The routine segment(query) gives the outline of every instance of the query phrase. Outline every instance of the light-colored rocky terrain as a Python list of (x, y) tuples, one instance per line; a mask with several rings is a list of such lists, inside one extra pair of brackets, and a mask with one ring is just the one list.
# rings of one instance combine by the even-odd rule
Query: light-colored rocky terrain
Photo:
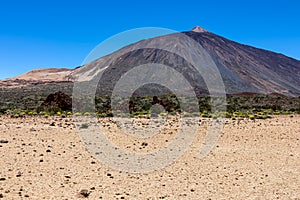
[(0, 88), (22, 87), (24, 86), (49, 83), (58, 82), (56, 83), (63, 82), (69, 82), (73, 81), (74, 78), (72, 74), (77, 70), (62, 68), (46, 68), (44, 69), (39, 69), (33, 70), (15, 77), (3, 80), (0, 80)]
[[(198, 133), (191, 147), (184, 155), (171, 165), (166, 168), (144, 174), (132, 174), (114, 170), (92, 157), (80, 140), (72, 119), (56, 117), (46, 119), (41, 117), (29, 117), (16, 119), (5, 116), (0, 116), (0, 197), (7, 199), (76, 199), (80, 198), (95, 199), (291, 199), (295, 200), (300, 198), (300, 116), (275, 116), (271, 119), (254, 121), (248, 120), (234, 121), (228, 119), (216, 146), (210, 154), (203, 159), (199, 159), (199, 150), (208, 125), (208, 119), (202, 119), (198, 126)], [(101, 125), (109, 130), (108, 136), (114, 143), (134, 151), (146, 152), (156, 148), (172, 139), (172, 135), (176, 126), (176, 122), (171, 122), (166, 127), (166, 135), (158, 136), (159, 140), (148, 139), (145, 146), (145, 139), (125, 140), (116, 124), (107, 119), (101, 119)], [(140, 119), (138, 123), (142, 126), (148, 123)]]

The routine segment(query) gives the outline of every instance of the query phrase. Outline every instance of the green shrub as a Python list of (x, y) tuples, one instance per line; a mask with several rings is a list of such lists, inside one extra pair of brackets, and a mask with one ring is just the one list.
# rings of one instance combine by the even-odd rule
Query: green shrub
[(169, 112), (170, 115), (176, 115), (177, 113), (177, 112), (173, 110), (174, 111)]
[(48, 112), (54, 112), (55, 113), (62, 112), (61, 108), (60, 108), (56, 106), (48, 108)]
[(97, 115), (98, 117), (103, 118), (107, 117), (107, 114), (105, 113), (101, 113)]
[(201, 115), (199, 116), (206, 118), (210, 117), (209, 116), (209, 114), (205, 113), (201, 113)]
[(253, 115), (249, 115), (249, 119), (254, 120), (255, 118), (255, 116)]
[(214, 119), (217, 119), (218, 117), (218, 115), (217, 114), (213, 114), (210, 116)]
[(162, 116), (166, 116), (168, 114), (165, 112), (160, 112), (159, 115)]
[(85, 112), (84, 115), (87, 116), (91, 115), (90, 112)]
[(82, 129), (86, 129), (90, 126), (86, 123), (82, 124), (81, 124), (80, 128)]
[(44, 115), (48, 113), (44, 111), (43, 111), (42, 111), (37, 114), (42, 115)]
[(46, 111), (45, 107), (44, 106), (40, 106), (36, 108), (36, 112), (38, 113)]
[(80, 116), (83, 115), (79, 112), (77, 112), (73, 115), (78, 116)]
[(187, 112), (184, 112), (183, 115), (185, 117), (192, 117), (192, 114)]
[(271, 117), (267, 115), (266, 115), (262, 115), (261, 118), (263, 119), (267, 119)]

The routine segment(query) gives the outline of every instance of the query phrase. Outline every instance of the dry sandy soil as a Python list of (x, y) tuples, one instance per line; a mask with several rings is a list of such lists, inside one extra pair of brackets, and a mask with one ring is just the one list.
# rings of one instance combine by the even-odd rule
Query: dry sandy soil
[[(143, 174), (133, 174), (115, 170), (103, 164), (92, 156), (80, 140), (72, 118), (63, 118), (55, 117), (46, 119), (39, 117), (31, 117), (16, 119), (5, 116), (0, 116), (0, 197), (7, 199), (76, 199), (80, 198), (93, 199), (291, 199), (295, 200), (300, 198), (300, 116), (275, 116), (271, 119), (254, 121), (248, 120), (236, 121), (228, 120), (216, 145), (212, 152), (202, 160), (198, 156), (200, 147), (208, 125), (208, 119), (203, 119), (197, 124), (199, 131), (193, 143), (183, 156), (167, 167), (156, 171)], [(170, 122), (162, 135), (155, 139), (133, 139), (125, 140), (120, 132), (116, 124), (107, 119), (102, 119), (100, 124), (109, 130), (108, 137), (115, 143), (134, 152), (146, 152), (158, 148), (171, 140), (176, 129), (175, 122)], [(141, 126), (148, 123), (140, 121)]]

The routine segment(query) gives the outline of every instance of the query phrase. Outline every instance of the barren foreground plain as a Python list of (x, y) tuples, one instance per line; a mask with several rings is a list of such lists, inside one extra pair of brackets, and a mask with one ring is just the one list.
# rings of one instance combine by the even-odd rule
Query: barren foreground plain
[[(6, 199), (77, 199), (81, 198), (92, 199), (285, 199), (300, 200), (300, 115), (280, 115), (264, 120), (237, 120), (227, 119), (221, 135), (215, 147), (209, 155), (201, 160), (198, 155), (210, 119), (201, 118), (200, 122), (196, 124), (198, 131), (193, 143), (183, 156), (165, 168), (144, 174), (132, 174), (115, 170), (103, 164), (92, 156), (81, 141), (74, 124), (74, 118), (48, 117), (50, 118), (36, 117), (12, 118), (3, 114), (0, 118), (0, 197)], [(107, 118), (99, 119), (101, 126), (108, 130), (107, 136), (113, 143), (126, 147), (128, 151), (147, 152), (165, 145), (171, 140), (176, 131), (176, 121), (171, 119), (166, 126), (165, 133), (160, 133), (159, 139), (146, 139), (124, 140), (120, 131), (115, 123)], [(147, 121), (135, 121), (142, 126), (147, 125)]]

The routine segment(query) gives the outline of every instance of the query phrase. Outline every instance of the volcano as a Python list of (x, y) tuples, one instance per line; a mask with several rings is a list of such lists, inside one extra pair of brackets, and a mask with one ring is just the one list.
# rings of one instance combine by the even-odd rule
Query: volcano
[[(167, 35), (157, 37), (140, 41), (129, 45), (109, 55), (100, 58), (86, 65), (72, 70), (64, 69), (57, 70), (53, 69), (36, 70), (17, 77), (0, 81), (0, 88), (11, 87), (18, 87), (28, 85), (59, 84), (62, 82), (74, 82), (75, 79), (83, 76), (88, 79), (89, 76), (93, 77), (97, 71), (103, 71), (102, 77), (100, 81), (102, 86), (99, 92), (104, 92), (111, 91), (113, 87), (120, 77), (134, 66), (143, 64), (152, 63), (167, 65), (172, 67), (179, 72), (187, 76), (188, 80), (197, 92), (201, 95), (207, 94), (207, 87), (202, 77), (194, 71), (190, 63), (179, 56), (169, 52), (165, 51), (160, 48), (147, 48), (150, 43), (153, 46), (158, 45), (161, 47), (173, 45), (175, 50), (183, 50), (186, 52), (193, 50), (193, 46), (186, 46), (184, 37), (179, 37), (175, 40), (176, 35), (183, 35), (190, 38), (202, 47), (208, 54), (215, 64), (221, 75), (225, 88), (226, 94), (249, 94), (253, 93), (264, 94), (272, 94), (276, 93), (288, 96), (300, 96), (300, 61), (281, 54), (238, 43), (225, 38), (210, 32), (198, 26), (197, 26), (189, 31)], [(169, 80), (175, 83), (177, 80)]]
[[(77, 74), (89, 81), (98, 71), (103, 71), (101, 81), (101, 93), (114, 90), (113, 88), (122, 75), (131, 70), (134, 66), (138, 66), (151, 63), (166, 65), (171, 67), (186, 77), (198, 95), (208, 95), (208, 89), (203, 76), (195, 71), (191, 63), (175, 53), (170, 52), (164, 49), (170, 49), (174, 52), (184, 52), (181, 54), (190, 54), (190, 51), (196, 57), (200, 55), (192, 44), (187, 45), (191, 40), (201, 47), (207, 53), (221, 75), (225, 88), (226, 94), (249, 94), (253, 93), (260, 94), (273, 94), (275, 93), (287, 96), (296, 96), (300, 95), (300, 61), (284, 55), (238, 43), (217, 35), (208, 31), (203, 28), (197, 26), (190, 31), (162, 36), (140, 41), (136, 43), (129, 45), (107, 56), (101, 58), (79, 69)], [(172, 84), (176, 84), (176, 79), (169, 78)], [(145, 78), (148, 74), (140, 74), (138, 75)], [(148, 90), (157, 90), (152, 88), (148, 88)], [(209, 79), (214, 79), (213, 74)]]

